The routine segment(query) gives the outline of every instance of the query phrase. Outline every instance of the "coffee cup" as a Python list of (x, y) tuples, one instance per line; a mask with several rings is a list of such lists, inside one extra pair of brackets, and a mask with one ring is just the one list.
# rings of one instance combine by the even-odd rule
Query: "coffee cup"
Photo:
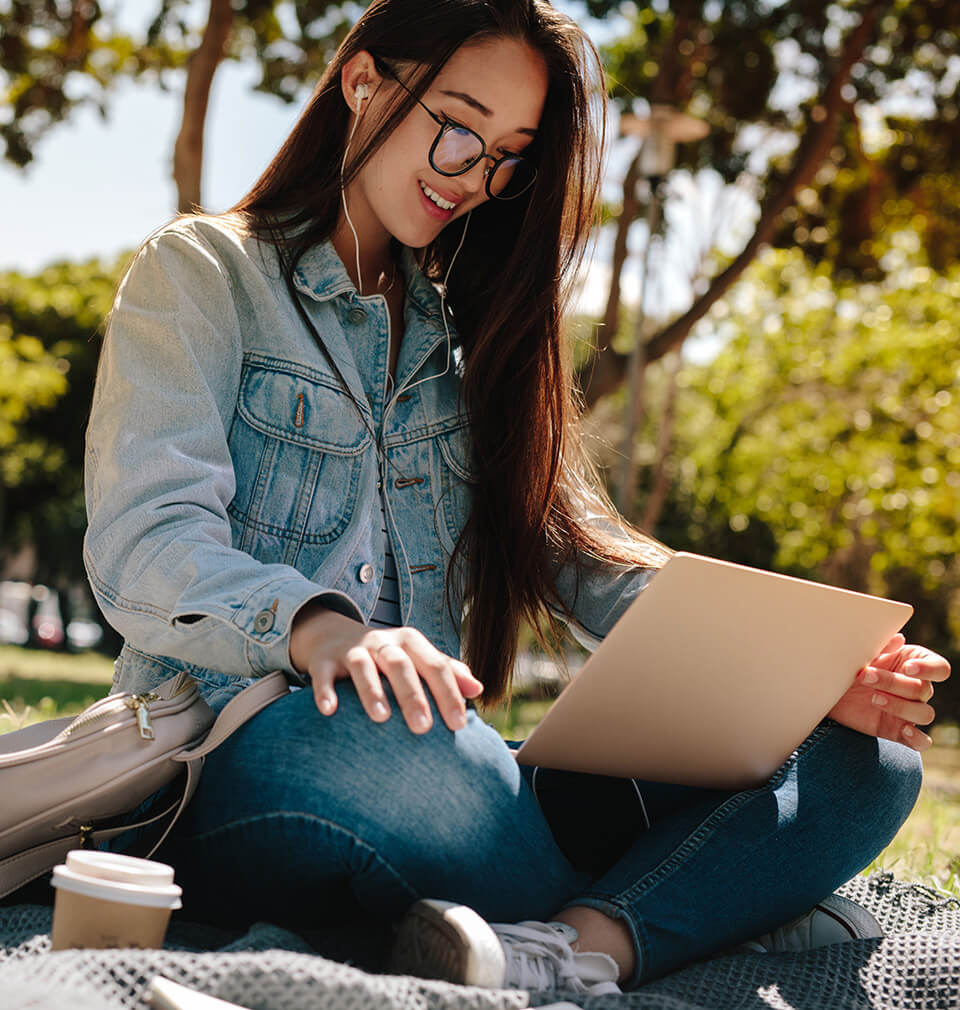
[(51, 883), (56, 889), (52, 935), (52, 949), (85, 948), (158, 948), (162, 946), (172, 910), (181, 908), (181, 888), (173, 883), (174, 869), (166, 864), (109, 852), (89, 850), (72, 850), (67, 855), (65, 863), (55, 867)]

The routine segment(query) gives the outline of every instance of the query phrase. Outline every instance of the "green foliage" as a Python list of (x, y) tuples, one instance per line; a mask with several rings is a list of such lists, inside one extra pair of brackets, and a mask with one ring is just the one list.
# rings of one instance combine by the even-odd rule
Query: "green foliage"
[(870, 581), (882, 586), (884, 572), (900, 567), (916, 568), (929, 588), (939, 585), (960, 547), (960, 396), (956, 391), (960, 354), (956, 339), (960, 270), (936, 279), (927, 267), (909, 268), (885, 286), (834, 287), (826, 273), (807, 269), (797, 251), (766, 255), (753, 276), (749, 291), (723, 324), (733, 338), (708, 369), (684, 376), (696, 408), (688, 413), (683, 437), (691, 442), (684, 482), (701, 507), (720, 505), (735, 529), (745, 529), (753, 516), (777, 533), (779, 566), (812, 571), (857, 542), (870, 544)]
[[(900, 235), (890, 241), (902, 255), (882, 285), (835, 284), (824, 267), (811, 268), (799, 251), (770, 251), (759, 259), (741, 288), (715, 307), (709, 322), (728, 342), (710, 365), (686, 366), (681, 374), (675, 447), (670, 461), (671, 497), (656, 533), (672, 545), (905, 600), (917, 608), (908, 630), (911, 638), (956, 658), (960, 639), (960, 432), (960, 267), (940, 276), (915, 261), (916, 236)], [(948, 683), (943, 694), (951, 717), (960, 716), (960, 692)], [(642, 439), (650, 446), (655, 442), (656, 411)]]
[[(620, 13), (629, 29), (602, 50), (615, 104), (630, 112), (636, 99), (675, 105), (708, 121), (711, 133), (701, 142), (679, 147), (679, 166), (692, 169), (713, 167), (730, 183), (745, 173), (758, 179), (760, 195), (776, 191), (804, 144), (824, 119), (827, 87), (838, 71), (845, 44), (864, 16), (876, 6), (853, 0), (785, 0), (777, 3), (649, 0), (585, 0), (588, 11), (597, 17)], [(886, 5), (836, 99), (841, 125), (818, 170), (780, 223), (775, 245), (801, 248), (814, 264), (826, 259), (857, 276), (880, 279), (886, 232), (894, 217), (899, 228), (908, 224), (920, 235), (932, 265), (941, 270), (960, 257), (960, 203), (955, 199), (960, 181), (960, 107), (957, 102), (956, 53), (960, 38), (960, 6), (936, 0), (894, 0)]]
[(81, 577), (80, 543), (85, 525), (82, 486), (83, 437), (100, 347), (99, 333), (113, 299), (122, 264), (55, 264), (32, 278), (15, 272), (0, 274), (0, 541), (7, 552), (29, 542), (38, 549), (39, 577)]
[(183, 66), (187, 54), (162, 45), (143, 47), (128, 36), (111, 29), (109, 13), (105, 14), (98, 3), (51, 3), (46, 0), (13, 0), (0, 13), (0, 107), (8, 111), (0, 122), (0, 141), (5, 159), (22, 168), (32, 161), (34, 147), (49, 129), (69, 116), (77, 106), (92, 104), (106, 117), (106, 96), (118, 77), (140, 75), (150, 68)]

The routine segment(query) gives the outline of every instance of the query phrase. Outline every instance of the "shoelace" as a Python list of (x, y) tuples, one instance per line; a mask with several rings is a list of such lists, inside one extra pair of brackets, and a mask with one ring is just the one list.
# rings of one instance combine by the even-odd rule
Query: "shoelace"
[(565, 988), (578, 993), (604, 994), (622, 992), (615, 981), (619, 973), (616, 963), (607, 955), (600, 953), (580, 953), (572, 950), (571, 941), (577, 938), (574, 930), (559, 923), (522, 922), (517, 924), (491, 924), (504, 949), (506, 957), (506, 986), (524, 989), (544, 989)]

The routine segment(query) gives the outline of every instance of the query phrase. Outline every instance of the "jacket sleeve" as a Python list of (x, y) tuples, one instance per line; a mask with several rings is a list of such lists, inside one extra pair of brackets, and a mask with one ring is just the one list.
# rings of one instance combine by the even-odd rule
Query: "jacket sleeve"
[(276, 669), (294, 673), (289, 657), (289, 627), (295, 613), (307, 601), (321, 596), (325, 604), (361, 619), (356, 608), (346, 595), (317, 585), (286, 564), (264, 564), (233, 547), (227, 508), (236, 488), (227, 437), (236, 402), (242, 359), (241, 333), (229, 278), (214, 251), (190, 229), (175, 225), (160, 231), (140, 249), (121, 283), (108, 322), (86, 437), (85, 488), (88, 521), (83, 558), (94, 595), (108, 620), (134, 647), (228, 673), (254, 677)]
[[(649, 565), (617, 564), (576, 551), (562, 559), (555, 553), (552, 566), (556, 601), (550, 609), (557, 618), (567, 622), (567, 629), (579, 643), (592, 652), (599, 645), (622, 615), (670, 556), (669, 550), (651, 541), (650, 551), (651, 559)], [(622, 539), (625, 545), (633, 538), (620, 526), (588, 491), (583, 490), (579, 498), (583, 521), (615, 540)]]

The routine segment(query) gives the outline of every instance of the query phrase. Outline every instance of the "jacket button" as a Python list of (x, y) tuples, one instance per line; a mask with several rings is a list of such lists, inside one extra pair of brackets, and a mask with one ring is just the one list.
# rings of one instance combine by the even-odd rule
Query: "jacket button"
[(254, 627), (257, 632), (264, 633), (270, 630), (274, 626), (275, 616), (272, 610), (264, 609), (257, 613), (254, 619)]
[(366, 312), (363, 308), (357, 307), (352, 307), (348, 313), (348, 320), (354, 324), (359, 324), (365, 321), (366, 317)]
[(358, 577), (360, 582), (366, 584), (370, 583), (374, 577), (376, 571), (371, 563), (366, 563), (361, 565), (358, 571)]

